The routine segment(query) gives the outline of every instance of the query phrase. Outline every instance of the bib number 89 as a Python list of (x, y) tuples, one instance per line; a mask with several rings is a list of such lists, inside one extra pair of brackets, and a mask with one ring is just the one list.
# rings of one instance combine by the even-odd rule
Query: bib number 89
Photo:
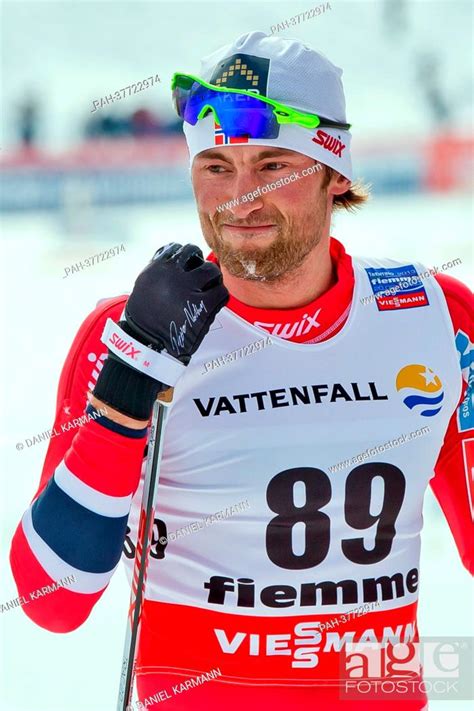
[[(269, 522), (266, 532), (266, 549), (270, 560), (280, 567), (293, 570), (310, 568), (319, 564), (327, 557), (330, 544), (330, 517), (320, 509), (331, 501), (332, 492), (330, 479), (323, 470), (311, 466), (284, 470), (273, 477), (267, 488), (267, 504), (277, 515)], [(366, 530), (377, 524), (375, 540), (371, 547), (367, 548), (363, 537), (341, 540), (342, 552), (348, 560), (358, 564), (372, 564), (384, 559), (390, 552), (395, 534), (395, 523), (404, 499), (406, 484), (402, 471), (391, 463), (364, 463), (351, 471), (347, 478), (345, 488), (344, 517), (348, 525), (357, 530)], [(380, 477), (384, 484), (382, 505), (377, 515), (371, 514), (372, 485), (375, 477)], [(299, 523), (304, 525), (304, 550), (300, 555), (293, 552), (293, 538), (294, 526)], [(306, 500), (303, 506), (295, 506), (294, 490), (296, 482), (302, 482), (305, 488)]]

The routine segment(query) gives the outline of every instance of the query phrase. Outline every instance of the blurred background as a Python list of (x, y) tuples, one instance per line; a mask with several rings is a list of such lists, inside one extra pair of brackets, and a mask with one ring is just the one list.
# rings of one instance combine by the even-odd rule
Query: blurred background
[[(316, 6), (308, 2), (129, 2), (63, 0), (52, 2), (15, 0), (0, 3), (0, 222), (2, 329), (12, 346), (1, 348), (3, 414), (1, 425), (2, 539), (0, 545), (1, 603), (17, 596), (7, 558), (11, 537), (37, 486), (48, 442), (16, 449), (16, 445), (52, 427), (59, 372), (77, 328), (99, 299), (130, 291), (136, 276), (158, 247), (170, 241), (204, 243), (194, 205), (185, 142), (170, 103), (170, 79), (175, 70), (199, 74), (199, 59), (248, 30), (266, 30)], [(331, 231), (351, 253), (422, 261), (428, 268), (461, 259), (448, 273), (473, 287), (472, 250), (473, 125), (472, 120), (473, 4), (462, 0), (369, 0), (330, 2), (324, 13), (277, 34), (301, 39), (343, 68), (348, 120), (352, 123), (354, 176), (372, 184), (373, 200), (356, 215), (337, 214)], [(69, 636), (54, 635), (34, 626), (18, 608), (2, 615), (0, 707), (14, 711), (106, 711), (115, 707), (128, 597), (127, 581), (120, 569), (87, 623)], [(428, 492), (425, 508), (419, 629), (423, 635), (473, 635), (472, 587), (438, 506)], [(71, 274), (70, 266), (121, 244), (118, 255)], [(114, 93), (153, 76), (153, 86), (116, 100)], [(435, 702), (429, 708), (464, 711), (472, 705)]]

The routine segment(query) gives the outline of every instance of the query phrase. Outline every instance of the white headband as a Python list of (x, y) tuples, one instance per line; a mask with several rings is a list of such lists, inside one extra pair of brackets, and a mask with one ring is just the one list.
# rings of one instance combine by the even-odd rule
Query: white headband
[(348, 179), (352, 181), (352, 166), (350, 152), (351, 132), (332, 128), (324, 128), (308, 129), (296, 124), (281, 124), (278, 138), (272, 139), (231, 138), (226, 136), (214, 119), (213, 114), (208, 114), (204, 119), (198, 120), (195, 127), (184, 121), (183, 128), (190, 155), (190, 167), (198, 153), (211, 148), (241, 145), (258, 145), (271, 146), (290, 149), (308, 156), (334, 169)]

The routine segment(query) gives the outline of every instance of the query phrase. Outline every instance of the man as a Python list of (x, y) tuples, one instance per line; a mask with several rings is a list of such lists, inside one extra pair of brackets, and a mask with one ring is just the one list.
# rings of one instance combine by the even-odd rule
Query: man
[[(350, 642), (379, 642), (379, 647), (417, 641), (416, 617), (422, 500), (429, 480), (446, 515), (465, 566), (472, 571), (472, 525), (468, 469), (472, 464), (472, 409), (467, 388), (472, 357), (472, 295), (461, 283), (443, 274), (434, 278), (420, 265), (376, 259), (351, 259), (329, 232), (332, 210), (357, 207), (367, 199), (363, 188), (351, 184), (350, 143), (340, 69), (302, 43), (252, 31), (204, 60), (199, 78), (180, 74), (173, 77), (174, 103), (182, 119), (191, 157), (192, 180), (204, 237), (213, 251), (206, 262), (197, 247), (172, 244), (161, 249), (137, 280), (131, 295), (103, 301), (80, 328), (61, 375), (55, 429), (82, 415), (87, 392), (89, 421), (51, 441), (38, 490), (14, 537), (11, 560), (20, 595), (73, 573), (76, 582), (23, 608), (37, 624), (60, 633), (73, 630), (86, 620), (117, 566), (125, 539), (125, 555), (132, 566), (140, 495), (140, 472), (152, 405), (159, 391), (175, 385), (174, 400), (167, 425), (137, 667), (138, 695), (144, 708), (154, 708), (171, 697), (174, 709), (302, 708), (316, 701), (323, 710), (365, 708), (367, 693), (351, 700), (341, 667)], [(418, 686), (408, 695), (402, 692), (390, 708), (423, 709), (427, 699)], [(386, 706), (373, 687), (373, 711)]]

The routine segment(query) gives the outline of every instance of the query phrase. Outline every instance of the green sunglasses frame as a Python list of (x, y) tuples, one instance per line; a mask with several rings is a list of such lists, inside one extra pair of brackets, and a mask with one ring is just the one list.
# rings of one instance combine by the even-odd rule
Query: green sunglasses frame
[[(174, 90), (177, 86), (184, 89), (189, 89), (195, 81), (204, 87), (219, 92), (228, 93), (230, 92), (252, 97), (272, 106), (274, 115), (279, 124), (291, 124), (296, 123), (306, 128), (313, 129), (319, 126), (338, 128), (342, 130), (350, 130), (351, 124), (338, 122), (323, 118), (313, 114), (309, 114), (298, 110), (257, 94), (249, 90), (220, 87), (210, 84), (203, 80), (193, 75), (176, 72), (172, 78), (171, 89)], [(198, 120), (203, 118), (209, 110), (212, 112), (217, 122), (219, 120), (213, 107), (209, 105), (204, 105), (198, 116)]]

